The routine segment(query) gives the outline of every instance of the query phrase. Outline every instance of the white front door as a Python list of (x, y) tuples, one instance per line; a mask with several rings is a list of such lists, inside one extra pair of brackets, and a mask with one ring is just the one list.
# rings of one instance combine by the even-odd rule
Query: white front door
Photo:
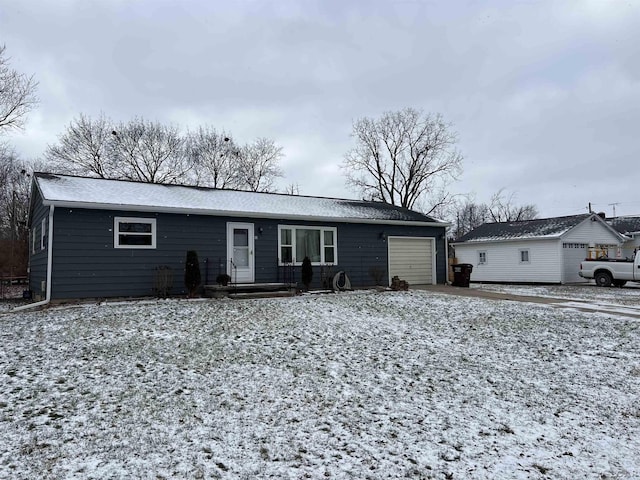
[(228, 260), (227, 265), (227, 273), (231, 278), (231, 283), (250, 283), (254, 282), (254, 225), (247, 223), (227, 223)]

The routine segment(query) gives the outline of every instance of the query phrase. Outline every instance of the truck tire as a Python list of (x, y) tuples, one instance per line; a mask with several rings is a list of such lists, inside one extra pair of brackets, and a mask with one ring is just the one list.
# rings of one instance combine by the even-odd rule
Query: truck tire
[(614, 280), (613, 283), (614, 286), (620, 288), (624, 286), (627, 282), (626, 280)]
[(610, 287), (612, 283), (613, 280), (611, 276), (608, 272), (597, 272), (594, 277), (597, 286), (602, 287)]

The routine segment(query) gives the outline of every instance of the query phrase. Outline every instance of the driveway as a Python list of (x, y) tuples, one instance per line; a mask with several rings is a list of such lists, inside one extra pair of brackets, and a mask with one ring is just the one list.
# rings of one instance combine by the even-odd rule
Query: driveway
[(428, 285), (413, 287), (416, 289), (451, 295), (481, 298), (485, 299), (534, 303), (549, 305), (558, 308), (567, 308), (576, 309), (581, 311), (625, 316), (640, 319), (640, 307), (632, 305), (622, 305), (611, 303), (604, 303), (596, 298), (592, 300), (564, 298), (544, 296), (525, 295), (486, 290), (478, 288), (467, 288), (448, 285)]

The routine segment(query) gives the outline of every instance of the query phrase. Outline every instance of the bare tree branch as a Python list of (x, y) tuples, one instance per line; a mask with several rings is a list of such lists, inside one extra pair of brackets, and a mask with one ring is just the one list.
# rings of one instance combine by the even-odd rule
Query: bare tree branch
[(515, 194), (513, 193), (507, 195), (503, 188), (492, 196), (489, 204), (483, 203), (477, 203), (468, 197), (462, 202), (456, 202), (457, 204), (453, 214), (449, 216), (450, 220), (453, 225), (452, 236), (457, 239), (468, 233), (484, 223), (491, 222), (510, 222), (537, 219), (538, 213), (536, 206), (532, 204), (524, 205), (515, 205)]
[(275, 192), (275, 180), (284, 175), (278, 164), (283, 155), (281, 147), (277, 146), (273, 140), (265, 138), (258, 138), (253, 142), (244, 146), (240, 151), (238, 168), (239, 188), (256, 192)]
[(187, 141), (187, 154), (189, 161), (193, 167), (193, 174), (196, 184), (218, 188), (239, 188), (240, 184), (237, 170), (238, 158), (240, 150), (235, 144), (231, 136), (223, 132), (219, 133), (212, 127), (200, 127), (197, 131), (189, 134)]
[(299, 196), (300, 194), (300, 189), (299, 184), (291, 183), (290, 182), (284, 189), (283, 193), (294, 196)]
[(48, 146), (45, 157), (58, 171), (81, 175), (96, 176), (100, 178), (112, 178), (115, 174), (115, 166), (109, 155), (109, 145), (112, 140), (113, 123), (102, 114), (95, 121), (81, 113), (79, 118), (70, 123), (65, 133), (59, 136), (57, 144)]
[(28, 260), (28, 245), (29, 231), (27, 222), (31, 179), (31, 166), (16, 155), (15, 151), (5, 144), (0, 144), (0, 270), (4, 273), (22, 275), (26, 273)]
[(488, 205), (481, 203), (477, 203), (466, 197), (465, 202), (458, 205), (454, 214), (452, 235), (456, 240), (467, 233), (490, 220), (489, 208)]
[(114, 178), (119, 178), (150, 183), (183, 183), (190, 168), (186, 161), (184, 145), (186, 140), (181, 136), (177, 127), (163, 125), (159, 123), (147, 121), (141, 118), (137, 118), (126, 123), (119, 123), (111, 133), (112, 138), (109, 144), (110, 154), (114, 167)]
[(515, 194), (513, 193), (506, 195), (503, 188), (492, 196), (490, 204), (488, 208), (491, 220), (495, 222), (511, 222), (534, 219), (538, 216), (538, 212), (536, 206), (531, 204), (518, 206), (514, 204), (515, 200)]
[(7, 130), (14, 129), (23, 129), (26, 115), (38, 104), (38, 99), (35, 93), (38, 85), (33, 76), (28, 76), (10, 68), (9, 63), (9, 58), (5, 56), (6, 45), (0, 46), (0, 134)]

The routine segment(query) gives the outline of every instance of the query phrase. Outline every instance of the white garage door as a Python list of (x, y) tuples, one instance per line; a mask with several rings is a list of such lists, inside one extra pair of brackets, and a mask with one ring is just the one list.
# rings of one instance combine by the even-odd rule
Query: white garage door
[(388, 237), (388, 244), (389, 268), (389, 281), (395, 276), (406, 281), (411, 285), (418, 285), (431, 284), (435, 283), (434, 274), (434, 250), (433, 246), (434, 242), (434, 238), (412, 237)]
[(563, 243), (563, 274), (562, 283), (582, 283), (589, 282), (578, 275), (580, 263), (587, 257), (587, 249), (588, 245), (583, 243)]

